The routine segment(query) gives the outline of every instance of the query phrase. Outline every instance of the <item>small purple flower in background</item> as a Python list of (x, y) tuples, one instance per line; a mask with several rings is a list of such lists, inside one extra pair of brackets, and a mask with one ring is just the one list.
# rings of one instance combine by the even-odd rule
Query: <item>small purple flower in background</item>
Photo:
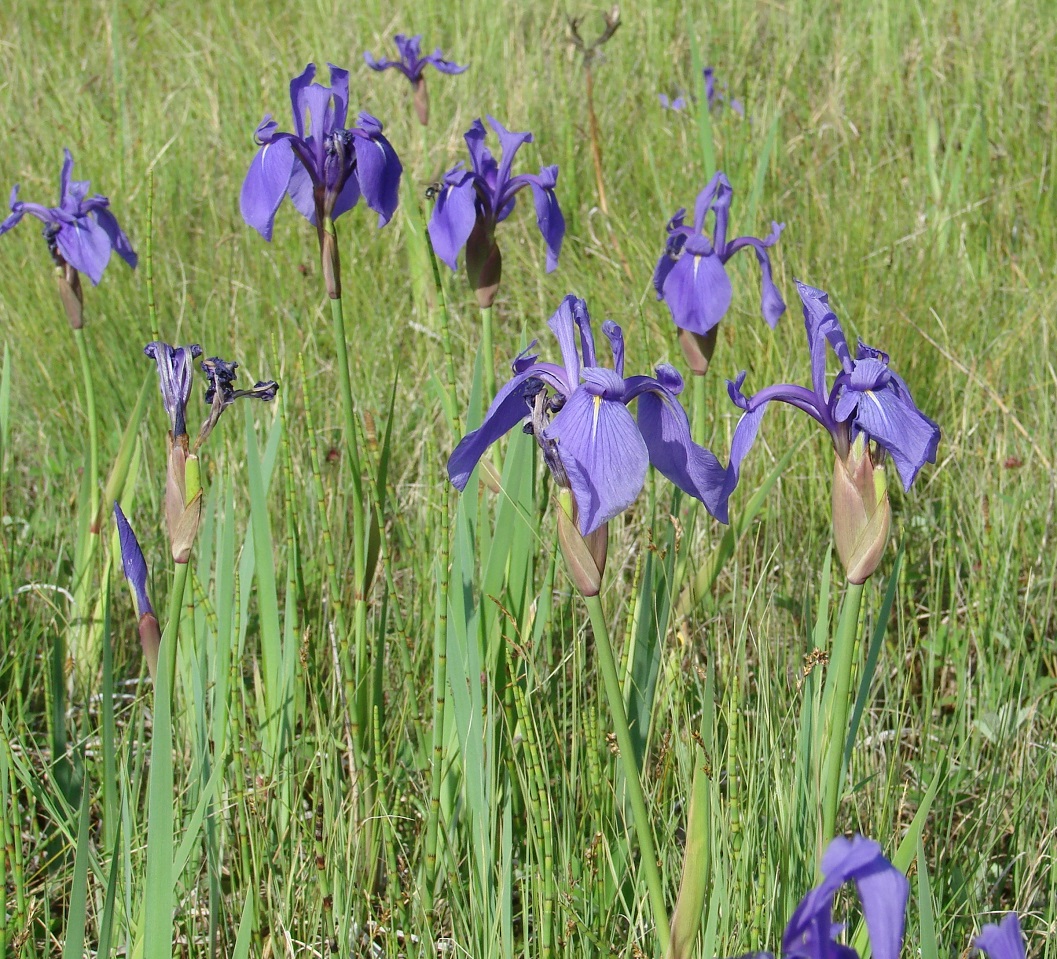
[(316, 64), (310, 63), (302, 74), (291, 81), (290, 92), (296, 134), (281, 132), (269, 113), (258, 127), (254, 138), (261, 146), (250, 167), (241, 190), (241, 209), (244, 220), (270, 242), (275, 215), (284, 196), (288, 195), (300, 213), (322, 232), (325, 220), (333, 220), (355, 206), (361, 195), (369, 207), (379, 213), (379, 227), (388, 222), (397, 207), (401, 164), (391, 145), (382, 134), (382, 124), (368, 113), (360, 113), (357, 127), (346, 128), (348, 105), (348, 72), (330, 64), (331, 86), (314, 83)]
[(139, 261), (128, 238), (109, 209), (109, 199), (98, 194), (88, 197), (89, 181), (72, 181), (71, 176), (74, 161), (69, 150), (65, 149), (60, 181), (59, 207), (51, 208), (18, 200), (19, 185), (13, 187), (10, 198), (10, 215), (0, 223), (0, 236), (17, 225), (26, 214), (32, 215), (45, 224), (45, 235), (52, 253), (79, 272), (88, 276), (94, 285), (99, 283), (112, 251), (116, 251), (133, 269)]
[(152, 678), (156, 675), (158, 655), (161, 639), (159, 625), (147, 592), (148, 571), (142, 551), (135, 534), (116, 500), (114, 506), (114, 516), (117, 527), (124, 574), (133, 589), (136, 612), (139, 617), (139, 632), (142, 646)]
[[(786, 307), (772, 278), (768, 249), (777, 242), (785, 224), (772, 223), (772, 233), (765, 239), (743, 236), (727, 241), (727, 230), (733, 189), (723, 172), (718, 172), (696, 199), (693, 228), (684, 225), (685, 209), (678, 210), (668, 224), (666, 249), (656, 264), (653, 280), (658, 297), (667, 303), (675, 323), (686, 335), (681, 334), (680, 340), (693, 372), (700, 374), (706, 372), (715, 341), (715, 329), (729, 308), (733, 293), (725, 265), (733, 255), (745, 248), (753, 248), (762, 273), (762, 316), (773, 329)], [(705, 231), (705, 221), (710, 212), (714, 214), (714, 226), (711, 237)]]
[(973, 943), (974, 949), (987, 955), (989, 959), (1026, 959), (1025, 945), (1017, 913), (1008, 913), (999, 924), (991, 924), (985, 925)]
[(686, 96), (681, 94), (672, 99), (665, 93), (658, 93), (658, 99), (663, 109), (670, 110), (674, 112), (680, 112), (686, 107), (687, 101)]
[(401, 59), (394, 61), (386, 59), (376, 60), (369, 51), (364, 53), (364, 60), (370, 68), (378, 72), (392, 67), (401, 72), (410, 82), (414, 91), (414, 99), (417, 116), (422, 125), (428, 125), (428, 96), (423, 71), (427, 65), (432, 66), (440, 72), (451, 75), (459, 74), (467, 70), (469, 66), (460, 66), (444, 59), (439, 46), (432, 55), (420, 56), (421, 34), (410, 37), (398, 33), (394, 38)]
[(707, 103), (710, 111), (725, 102), (729, 105), (732, 110), (740, 116), (744, 116), (744, 108), (739, 100), (727, 96), (727, 85), (723, 85), (722, 92), (717, 89), (714, 69), (706, 66), (703, 70)]
[[(579, 531), (585, 538), (632, 504), (642, 490), (649, 462), (686, 493), (704, 502), (713, 515), (726, 522), (725, 471), (710, 451), (692, 443), (687, 417), (676, 397), (684, 383), (673, 366), (659, 365), (656, 376), (624, 377), (624, 342), (621, 327), (609, 320), (601, 326), (612, 350), (614, 369), (597, 364), (590, 318), (583, 300), (568, 294), (548, 323), (559, 342), (562, 364), (540, 362), (528, 349), (513, 361), (514, 377), (497, 392), (480, 428), (464, 436), (447, 462), (450, 480), (461, 492), (487, 447), (528, 418), (527, 430), (535, 435), (558, 486), (572, 490), (577, 510)], [(637, 398), (637, 424), (626, 407)]]
[(484, 144), (486, 132), (480, 120), (476, 119), (464, 137), (470, 152), (471, 169), (465, 170), (462, 161), (445, 174), (428, 227), (429, 233), (436, 255), (454, 271), (459, 253), (464, 247), (467, 273), (481, 307), (488, 307), (494, 300), (501, 277), (501, 255), (494, 236), (496, 225), (506, 219), (514, 209), (516, 193), (531, 186), (535, 203), (538, 226), (547, 246), (547, 272), (556, 268), (566, 226), (554, 190), (559, 173), (556, 165), (542, 167), (538, 175), (526, 174), (511, 176), (511, 170), (515, 154), (522, 145), (533, 140), (532, 133), (509, 132), (490, 116), (487, 120), (500, 139), (502, 158), (498, 163)]
[[(860, 342), (854, 359), (839, 323), (828, 304), (827, 293), (796, 281), (802, 302), (812, 367), (812, 388), (789, 384), (773, 385), (749, 397), (741, 391), (746, 373), (727, 385), (732, 401), (745, 412), (734, 433), (730, 462), (731, 490), (736, 485), (742, 460), (751, 448), (767, 405), (773, 400), (783, 401), (809, 414), (830, 432), (836, 454), (833, 496), (835, 541), (849, 579), (854, 583), (864, 582), (876, 567), (885, 544), (891, 517), (883, 468), (886, 455), (891, 457), (907, 492), (925, 462), (935, 462), (940, 433), (938, 425), (917, 408), (904, 381), (888, 367), (889, 356)], [(828, 341), (843, 367), (830, 388), (826, 389), (826, 345)]]

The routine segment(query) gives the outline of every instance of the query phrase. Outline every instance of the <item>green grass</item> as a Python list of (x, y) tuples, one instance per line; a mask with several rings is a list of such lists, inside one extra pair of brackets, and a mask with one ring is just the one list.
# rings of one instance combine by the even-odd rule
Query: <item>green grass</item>
[[(535, 336), (550, 355), (546, 320), (570, 290), (625, 328), (630, 374), (682, 359), (667, 312), (650, 283), (667, 218), (705, 185), (706, 161), (694, 116), (661, 111), (655, 93), (694, 88), (694, 47), (747, 110), (711, 114), (712, 152), (736, 190), (730, 218), (735, 234), (765, 235), (773, 218), (788, 225), (773, 255), (776, 282), (795, 301), (794, 276), (827, 290), (846, 331), (884, 349), (943, 434), (938, 458), (907, 496), (895, 489), (892, 544), (863, 601), (861, 671), (890, 585), (894, 600), (860, 718), (837, 828), (875, 836), (893, 857), (906, 836), (913, 883), (905, 955), (961, 955), (981, 923), (1017, 908), (1034, 957), (1057, 957), (1055, 618), (1054, 502), (1057, 425), (1052, 318), (1057, 301), (1057, 25), (1047, 3), (982, 0), (655, 4), (631, 10), (593, 69), (611, 222), (597, 212), (582, 70), (566, 43), (567, 4), (340, 4), (46, 3), (9, 0), (0, 13), (0, 191), (19, 181), (22, 199), (54, 204), (64, 145), (144, 254), (149, 170), (154, 174), (155, 291), (162, 338), (239, 360), (243, 380), (279, 379), (279, 404), (227, 412), (203, 451), (205, 510), (183, 599), (172, 716), (156, 712), (127, 592), (105, 536), (94, 554), (92, 609), (72, 608), (88, 446), (81, 372), (34, 219), (0, 239), (0, 872), (6, 896), (0, 946), (25, 957), (76, 953), (82, 924), (87, 954), (169, 955), (165, 916), (145, 916), (145, 904), (172, 901), (175, 956), (363, 954), (370, 935), (385, 956), (428, 954), (431, 937), (478, 958), (542, 955), (545, 921), (553, 955), (656, 953), (652, 917), (586, 610), (554, 556), (555, 505), (522, 437), (510, 446), (504, 496), (467, 492), (451, 506), (443, 466), (454, 444), (444, 341), (451, 340), (458, 417), (472, 424), (481, 409), (478, 311), (462, 277), (443, 270), (449, 325), (408, 272), (424, 187), (465, 153), (461, 133), (484, 113), (535, 136), (518, 169), (556, 162), (568, 230), (558, 271), (548, 276), (530, 202), (500, 227), (504, 279), (494, 313), (497, 374)], [(602, 599), (627, 692), (668, 902), (674, 906), (694, 770), (710, 767), (710, 867), (700, 956), (777, 948), (786, 919), (815, 879), (820, 843), (804, 759), (823, 674), (804, 675), (804, 658), (833, 632), (841, 594), (838, 564), (828, 580), (831, 444), (796, 411), (771, 409), (732, 506), (736, 518), (791, 445), (796, 453), (690, 618), (666, 620), (672, 568), (694, 573), (720, 544), (722, 526), (690, 517), (658, 479), (612, 528)], [(337, 362), (313, 230), (286, 203), (269, 245), (241, 221), (237, 199), (263, 113), (289, 127), (288, 81), (311, 60), (351, 67), (351, 107), (378, 115), (406, 167), (401, 209), (383, 231), (361, 206), (339, 220), (346, 325), (357, 409), (374, 420), (359, 439), (365, 477), (386, 475), (385, 549), (368, 600), (364, 673), (348, 684), (335, 611), (355, 609), (350, 481)], [(84, 337), (93, 365), (103, 481), (119, 450), (150, 363), (146, 278), (115, 259), (98, 289), (86, 284)], [(800, 310), (792, 307), (772, 334), (760, 320), (756, 263), (731, 260), (735, 292), (708, 378), (709, 442), (724, 460), (737, 417), (722, 380), (748, 369), (747, 389), (810, 379)], [(123, 498), (147, 556), (156, 610), (168, 609), (173, 577), (164, 527), (165, 417), (153, 386)], [(390, 54), (394, 32), (419, 32), (471, 71), (455, 78), (429, 74), (432, 126), (422, 135), (405, 82), (362, 65), (362, 51)], [(103, 596), (92, 662), (54, 664), (59, 637), (69, 645)], [(435, 651), (447, 637), (445, 725), (433, 736)], [(150, 754), (171, 735), (172, 829), (158, 810), (166, 777)], [(425, 893), (428, 821), (436, 815), (437, 886)], [(448, 603), (437, 605), (448, 522), (452, 548)], [(348, 727), (350, 688), (363, 721), (355, 743)], [(172, 852), (172, 889), (155, 860)]]

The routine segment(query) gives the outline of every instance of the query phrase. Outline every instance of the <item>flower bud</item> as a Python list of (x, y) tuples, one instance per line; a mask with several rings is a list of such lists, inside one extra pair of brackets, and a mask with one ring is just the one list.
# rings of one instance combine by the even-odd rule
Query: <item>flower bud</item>
[(83, 295), (78, 271), (68, 263), (64, 262), (55, 271), (57, 285), (61, 300), (71, 328), (75, 330), (83, 328)]
[(832, 493), (834, 537), (838, 554), (850, 583), (862, 584), (874, 573), (884, 552), (891, 526), (891, 510), (883, 465), (875, 465), (863, 436), (859, 434), (851, 445), (846, 458), (836, 457)]
[(467, 275), (471, 286), (475, 292), (479, 307), (483, 309), (491, 306), (497, 294), (501, 279), (502, 265), (501, 253), (494, 236), (494, 231), (487, 228), (481, 220), (477, 220), (466, 244), (465, 258)]
[(174, 442), (170, 433), (170, 444), (166, 493), (166, 516), (173, 560), (178, 563), (187, 563), (200, 522), (203, 505), (199, 459), (196, 455), (187, 452), (187, 437), (181, 435)]
[(425, 79), (421, 76), (413, 83), (414, 94), (413, 101), (416, 114), (420, 124), (424, 126), (428, 125), (429, 105), (428, 93)]
[(559, 508), (558, 515), (558, 533), (559, 543), (572, 581), (585, 597), (597, 596), (600, 591), (602, 578), (606, 563), (608, 543), (608, 524), (604, 523), (585, 538), (577, 527), (577, 510), (571, 489), (563, 488), (558, 491)]
[(159, 622), (153, 612), (147, 612), (141, 616), (138, 627), (142, 647), (146, 660), (151, 678), (156, 679), (161, 636)]

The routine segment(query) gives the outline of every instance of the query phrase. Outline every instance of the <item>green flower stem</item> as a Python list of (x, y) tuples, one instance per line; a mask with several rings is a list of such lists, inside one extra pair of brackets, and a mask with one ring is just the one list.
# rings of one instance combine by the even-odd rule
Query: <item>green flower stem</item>
[(189, 569), (189, 563), (176, 563), (173, 584), (168, 613), (160, 644), (159, 654), (167, 657), (169, 687), (168, 692), (170, 705), (172, 703), (175, 687), (175, 682), (177, 655), (176, 654), (183, 600)]
[(833, 837), (842, 786), (842, 765), (850, 703), (851, 677), (858, 630), (859, 614), (864, 586), (848, 583), (831, 651), (823, 700), (825, 719), (823, 727), (824, 763), (822, 778), (823, 804), (823, 844)]
[(90, 529), (91, 534), (98, 534), (99, 528), (98, 452), (98, 432), (94, 389), (89, 358), (83, 328), (71, 330), (77, 346), (84, 383), (88, 425), (89, 455)]
[[(350, 460), (352, 479), (353, 571), (355, 588), (354, 609), (355, 663), (344, 663), (346, 690), (352, 692), (352, 684), (367, 676), (365, 668), (367, 655), (365, 575), (367, 530), (366, 532), (364, 495), (355, 407), (352, 392), (350, 372), (341, 297), (330, 299), (338, 363), (339, 383), (345, 413), (345, 430)], [(361, 733), (361, 706), (358, 692), (348, 699), (351, 731), (354, 741), (362, 752)]]
[(426, 833), (426, 873), (423, 894), (423, 905), (427, 914), (432, 913), (435, 883), (440, 812), (441, 789), (444, 776), (444, 716), (446, 700), (447, 670), (447, 642), (448, 620), (447, 615), (451, 552), (451, 526), (455, 509), (455, 487), (446, 482), (445, 511), (441, 524), (441, 543), (437, 581), (438, 598), (435, 614), (434, 649), (434, 670), (432, 749), (432, 775), (429, 814)]
[(585, 597), (593, 629), (599, 664), (613, 720), (621, 760), (624, 770), (651, 906), (662, 953), (668, 953), (670, 930), (666, 904), (652, 831), (627, 719), (613, 651), (603, 610), (598, 596)]
[(483, 367), (484, 406), (486, 410), (495, 395), (496, 387), (493, 336), (493, 308), (489, 306), (480, 308), (481, 326), (481, 348)]
[(707, 405), (706, 376), (701, 375), (692, 375), (692, 402), (691, 431), (693, 442), (703, 446), (705, 442), (708, 416)]

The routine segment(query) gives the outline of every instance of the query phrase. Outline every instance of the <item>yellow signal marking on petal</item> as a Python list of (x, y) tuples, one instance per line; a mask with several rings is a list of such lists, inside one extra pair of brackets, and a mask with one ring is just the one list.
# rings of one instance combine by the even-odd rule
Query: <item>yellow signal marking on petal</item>
[(592, 423), (591, 438), (593, 444), (595, 442), (599, 417), (599, 413), (602, 400), (602, 396), (593, 396), (593, 406)]

